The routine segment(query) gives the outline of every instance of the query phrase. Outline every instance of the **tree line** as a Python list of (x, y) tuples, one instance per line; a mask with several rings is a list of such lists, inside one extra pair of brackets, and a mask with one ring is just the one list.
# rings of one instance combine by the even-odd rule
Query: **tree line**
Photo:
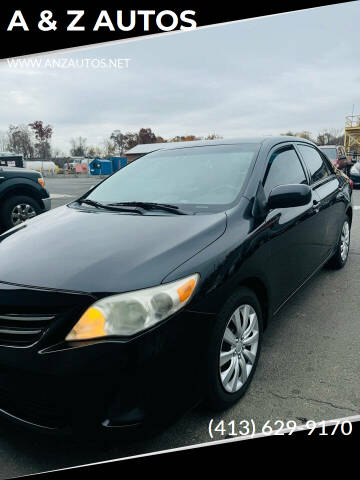
[(318, 145), (344, 145), (344, 131), (340, 129), (336, 129), (325, 129), (319, 132), (317, 136), (313, 137), (312, 133), (308, 131), (294, 132), (290, 131), (280, 134), (286, 136), (295, 136), (303, 138), (313, 142)]
[[(211, 134), (206, 137), (201, 137), (194, 135), (178, 136), (168, 139), (155, 135), (151, 128), (142, 128), (137, 132), (128, 132), (124, 133), (119, 130), (114, 130), (108, 137), (104, 139), (101, 145), (88, 145), (85, 137), (80, 136), (69, 139), (69, 150), (70, 156), (89, 157), (108, 157), (114, 155), (123, 155), (127, 151), (139, 144), (187, 141), (207, 139), (223, 138), (215, 133)], [(54, 128), (50, 125), (45, 125), (43, 121), (38, 120), (28, 124), (10, 125), (5, 133), (0, 134), (0, 150), (23, 155), (24, 159), (35, 158), (47, 159), (58, 157), (64, 157), (68, 156), (57, 148), (52, 146), (51, 142)]]
[(22, 154), (24, 158), (50, 158), (52, 154), (51, 139), (53, 133), (53, 129), (50, 125), (46, 125), (41, 121), (35, 121), (26, 125), (10, 125), (7, 132), (0, 137), (0, 150), (18, 154)]
[[(174, 142), (223, 138), (215, 133), (202, 137), (194, 135), (176, 136), (167, 139), (154, 133), (151, 128), (140, 128), (139, 132), (123, 132), (117, 128), (108, 137), (104, 139), (101, 145), (88, 145), (85, 137), (80, 136), (69, 139), (69, 150), (70, 156), (87, 157), (93, 158), (98, 157), (123, 156), (129, 150), (139, 144)], [(28, 124), (10, 125), (6, 133), (0, 134), (0, 151), (6, 151), (23, 155), (24, 159), (35, 158), (45, 159), (68, 156), (52, 145), (53, 127), (40, 120)], [(280, 135), (293, 135), (308, 139), (319, 145), (333, 144), (344, 145), (344, 131), (336, 129), (324, 129), (314, 137), (310, 131), (294, 132), (289, 131)]]

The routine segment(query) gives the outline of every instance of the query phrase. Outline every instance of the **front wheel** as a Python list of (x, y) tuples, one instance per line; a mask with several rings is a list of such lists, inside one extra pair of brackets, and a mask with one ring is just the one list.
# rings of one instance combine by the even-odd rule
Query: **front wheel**
[(18, 225), (23, 222), (38, 215), (41, 211), (39, 204), (33, 198), (26, 196), (13, 196), (6, 200), (1, 207), (0, 212), (0, 223), (6, 230)]
[(228, 408), (240, 399), (247, 389), (255, 372), (259, 357), (262, 338), (263, 324), (261, 308), (257, 297), (250, 289), (242, 288), (232, 295), (225, 304), (219, 315), (210, 338), (207, 362), (207, 380), (205, 404), (211, 408), (221, 410)]
[(347, 215), (343, 223), (340, 238), (338, 243), (334, 254), (328, 262), (328, 266), (335, 269), (341, 269), (346, 264), (348, 257), (350, 245), (350, 221)]

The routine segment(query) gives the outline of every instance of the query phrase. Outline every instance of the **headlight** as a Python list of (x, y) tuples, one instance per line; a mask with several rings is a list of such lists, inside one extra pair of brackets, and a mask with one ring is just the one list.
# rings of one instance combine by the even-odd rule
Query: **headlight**
[(194, 292), (199, 278), (198, 273), (177, 281), (147, 289), (106, 297), (94, 303), (83, 315), (67, 336), (65, 340), (82, 340), (113, 335), (128, 336), (132, 335), (148, 328), (165, 319), (185, 306), (190, 300)]

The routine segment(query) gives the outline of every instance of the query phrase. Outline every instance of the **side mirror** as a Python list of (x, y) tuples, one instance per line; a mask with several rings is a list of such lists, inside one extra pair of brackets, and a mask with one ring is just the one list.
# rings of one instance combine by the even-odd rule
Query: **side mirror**
[(310, 188), (308, 185), (300, 184), (291, 184), (287, 185), (281, 185), (274, 188), (271, 190), (268, 200), (267, 205), (269, 209), (284, 208), (288, 208), (307, 205), (311, 201), (312, 197), (312, 193)]

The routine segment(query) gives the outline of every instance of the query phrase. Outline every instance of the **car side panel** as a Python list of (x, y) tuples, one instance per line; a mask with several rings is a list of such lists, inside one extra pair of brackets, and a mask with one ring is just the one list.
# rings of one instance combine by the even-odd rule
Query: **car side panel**
[(346, 208), (346, 196), (343, 190), (344, 188), (343, 184), (337, 176), (334, 176), (326, 182), (314, 187), (313, 191), (317, 193), (320, 202), (318, 220), (322, 234), (318, 237), (321, 244), (322, 254), (322, 259), (324, 259), (331, 253), (338, 241), (340, 231)]
[(319, 236), (320, 232), (318, 226), (317, 213), (313, 208), (313, 199), (310, 203), (302, 207), (298, 207), (290, 209), (278, 209), (271, 211), (266, 220), (269, 225), (268, 234), (270, 246), (270, 257), (267, 268), (273, 288), (273, 303), (275, 308), (281, 305), (317, 267), (321, 261), (322, 253), (319, 244)]

